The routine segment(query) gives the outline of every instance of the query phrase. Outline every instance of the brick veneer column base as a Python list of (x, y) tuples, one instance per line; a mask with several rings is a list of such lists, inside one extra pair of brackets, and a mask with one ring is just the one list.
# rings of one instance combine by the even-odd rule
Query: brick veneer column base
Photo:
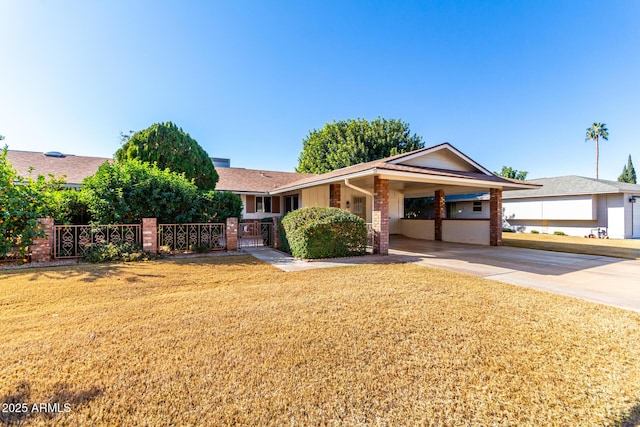
[(280, 238), (279, 229), (280, 225), (278, 217), (273, 217), (273, 226), (272, 230), (273, 236), (273, 247), (277, 249), (281, 248), (280, 247)]
[(39, 218), (38, 220), (45, 234), (43, 237), (34, 239), (30, 248), (31, 254), (31, 262), (42, 262), (51, 261), (54, 235), (54, 220), (51, 218)]
[(381, 179), (377, 176), (374, 176), (374, 198), (373, 219), (374, 241), (373, 252), (377, 254), (387, 255), (389, 250), (389, 180)]
[(231, 218), (227, 218), (226, 223), (226, 232), (225, 230), (226, 238), (226, 247), (227, 251), (238, 251), (238, 218), (233, 217)]
[(490, 189), (490, 246), (502, 246), (502, 224), (503, 220), (502, 203), (502, 189)]

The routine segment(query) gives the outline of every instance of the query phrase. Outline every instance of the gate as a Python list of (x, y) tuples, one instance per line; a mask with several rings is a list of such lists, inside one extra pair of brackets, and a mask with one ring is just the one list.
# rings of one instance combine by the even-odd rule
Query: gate
[(192, 223), (188, 224), (160, 224), (158, 227), (158, 247), (164, 252), (184, 252), (188, 251), (201, 252), (224, 250), (226, 249), (226, 237), (225, 233), (226, 225), (222, 223)]
[(90, 247), (98, 245), (126, 243), (135, 244), (142, 244), (141, 233), (141, 225), (137, 224), (124, 224), (122, 225), (54, 225), (54, 237), (53, 254), (54, 258), (79, 258), (83, 256)]
[(251, 222), (239, 223), (238, 240), (238, 248), (251, 247), (258, 247), (262, 246), (269, 247), (273, 246), (273, 224), (269, 223)]

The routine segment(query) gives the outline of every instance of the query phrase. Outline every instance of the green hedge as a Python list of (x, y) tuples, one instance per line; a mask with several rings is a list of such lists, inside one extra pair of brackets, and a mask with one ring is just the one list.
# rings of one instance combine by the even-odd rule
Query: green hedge
[(364, 220), (344, 210), (336, 208), (308, 207), (288, 213), (282, 220), (282, 226), (286, 235), (286, 239), (293, 255), (300, 258), (310, 259), (340, 257), (366, 254), (366, 242), (367, 234)]

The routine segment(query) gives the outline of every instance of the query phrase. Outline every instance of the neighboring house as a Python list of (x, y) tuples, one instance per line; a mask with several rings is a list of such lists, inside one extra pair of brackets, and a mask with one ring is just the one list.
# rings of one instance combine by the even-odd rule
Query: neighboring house
[[(499, 177), (447, 143), (344, 168), (320, 175), (314, 175), (236, 168), (217, 168), (220, 178), (216, 189), (230, 191), (240, 195), (244, 204), (243, 218), (253, 220), (280, 215), (300, 207), (315, 206), (328, 206), (341, 208), (361, 217), (370, 224), (374, 235), (374, 253), (388, 254), (390, 234), (400, 234), (415, 238), (500, 246), (502, 229), (502, 191), (538, 188), (538, 185)], [(8, 159), (24, 176), (31, 165), (35, 168), (33, 173), (66, 175), (69, 183), (79, 185), (84, 177), (92, 175), (100, 164), (111, 159), (64, 155), (56, 157), (35, 153), (8, 151)], [(490, 193), (489, 201), (480, 203), (480, 209), (472, 203), (470, 213), (455, 201), (476, 193)]]
[(640, 202), (640, 185), (575, 176), (550, 177), (531, 181), (543, 186), (535, 190), (513, 191), (505, 194), (503, 198), (504, 217), (506, 222), (517, 231), (529, 232), (533, 230), (543, 233), (563, 232), (568, 235), (580, 236), (597, 235), (598, 228), (605, 228), (610, 238), (640, 238)]

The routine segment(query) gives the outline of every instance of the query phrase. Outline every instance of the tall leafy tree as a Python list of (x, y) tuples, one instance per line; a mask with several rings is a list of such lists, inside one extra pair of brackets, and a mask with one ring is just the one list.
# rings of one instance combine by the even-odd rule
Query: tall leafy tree
[(608, 141), (609, 133), (605, 123), (596, 123), (594, 122), (592, 126), (586, 129), (586, 134), (585, 141), (595, 140), (596, 148), (596, 179), (599, 179), (598, 168), (599, 170), (599, 139), (601, 138)]
[(365, 119), (351, 119), (328, 123), (320, 130), (313, 130), (303, 141), (303, 148), (298, 160), (297, 172), (318, 174), (349, 166), (419, 149), (425, 147), (421, 137), (415, 134), (411, 134), (408, 124), (397, 119), (390, 119), (378, 118), (369, 122)]
[(621, 182), (636, 184), (637, 180), (636, 173), (632, 161), (631, 155), (629, 155), (627, 164), (623, 168), (622, 174), (618, 177), (618, 181)]
[(171, 122), (157, 123), (144, 130), (134, 133), (127, 138), (128, 135), (121, 136), (123, 143), (122, 147), (114, 155), (119, 162), (136, 159), (143, 162), (154, 163), (161, 169), (168, 169), (174, 172), (183, 173), (187, 179), (193, 179), (197, 187), (202, 190), (213, 190), (218, 180), (218, 175), (210, 158), (204, 149), (188, 134)]
[(524, 181), (525, 180), (528, 173), (527, 171), (520, 171), (511, 167), (503, 166), (501, 172), (494, 172), (495, 175), (501, 176), (507, 178), (520, 180)]

